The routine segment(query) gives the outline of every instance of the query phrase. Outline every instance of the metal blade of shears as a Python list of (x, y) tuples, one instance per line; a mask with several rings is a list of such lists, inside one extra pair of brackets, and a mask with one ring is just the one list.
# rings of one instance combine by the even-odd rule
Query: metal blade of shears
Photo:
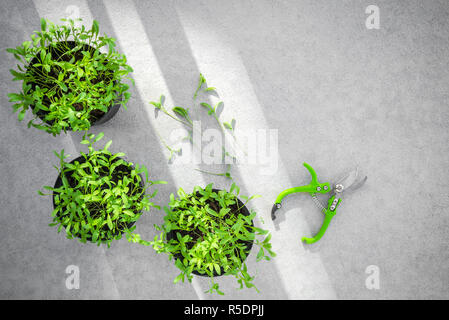
[(367, 176), (362, 174), (359, 168), (357, 166), (355, 169), (351, 170), (339, 178), (335, 184), (333, 189), (333, 193), (340, 193), (344, 192), (353, 191), (359, 188), (366, 182), (367, 178)]

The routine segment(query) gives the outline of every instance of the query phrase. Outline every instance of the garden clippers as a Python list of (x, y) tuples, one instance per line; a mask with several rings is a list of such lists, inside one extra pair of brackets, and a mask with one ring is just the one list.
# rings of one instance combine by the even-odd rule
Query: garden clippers
[[(368, 178), (360, 174), (358, 168), (349, 172), (344, 175), (331, 187), (330, 183), (319, 183), (317, 179), (317, 175), (312, 167), (306, 163), (302, 163), (310, 173), (312, 178), (310, 183), (308, 185), (291, 188), (285, 190), (279, 194), (273, 206), (271, 214), (272, 220), (276, 220), (275, 212), (282, 207), (281, 202), (284, 197), (290, 194), (298, 192), (308, 192), (312, 197), (315, 203), (325, 215), (323, 223), (318, 233), (313, 238), (303, 237), (301, 240), (309, 244), (316, 242), (321, 239), (335, 214), (341, 202), (341, 194), (350, 190), (354, 190), (362, 186)], [(330, 197), (326, 207), (321, 203), (317, 197), (316, 193), (325, 194), (330, 192)]]

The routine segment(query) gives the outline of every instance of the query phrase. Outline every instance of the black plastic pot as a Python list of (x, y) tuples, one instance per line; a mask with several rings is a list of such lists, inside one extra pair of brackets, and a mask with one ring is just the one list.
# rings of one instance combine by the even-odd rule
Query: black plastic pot
[[(105, 113), (99, 118), (95, 118), (91, 120), (91, 126), (103, 124), (113, 118), (118, 111), (121, 105), (119, 103), (123, 98), (121, 94), (114, 103), (116, 104), (111, 105), (106, 113)], [(46, 113), (42, 110), (37, 111), (37, 116), (44, 122), (52, 126), (53, 121), (49, 120), (45, 120)], [(95, 48), (87, 44), (83, 44), (84, 51), (96, 50)], [(28, 71), (31, 66), (40, 61), (35, 57), (31, 61), (27, 68)], [(78, 44), (74, 41), (65, 41), (72, 49)], [(55, 53), (53, 47), (47, 46), (47, 51), (52, 53), (52, 57)], [(29, 106), (34, 110), (34, 104)], [(67, 130), (72, 130), (72, 128), (68, 126)], [(33, 89), (35, 84), (31, 83)]]
[[(240, 243), (246, 244), (246, 250), (245, 250), (248, 255), (251, 250), (253, 245), (253, 241), (248, 241), (238, 240), (239, 244)], [(242, 201), (241, 200), (237, 198), (238, 203), (239, 207), (243, 207), (242, 212), (241, 212), (244, 216), (248, 216), (251, 214), (250, 213), (246, 206), (244, 206)], [(176, 238), (176, 230), (171, 230), (167, 235), (167, 241), (171, 240)], [(213, 273), (214, 277), (224, 275), (224, 269), (220, 266), (221, 271), (220, 275), (214, 269)], [(193, 274), (205, 277), (210, 277), (206, 274), (202, 274), (195, 270), (192, 271)], [(176, 254), (174, 255), (175, 259), (180, 259), (181, 261), (185, 258), (180, 254)], [(211, 189), (215, 192), (221, 191), (218, 189)], [(254, 222), (252, 220), (251, 225), (254, 226)]]
[[(54, 188), (58, 188), (62, 186), (62, 180), (61, 175), (58, 175), (54, 185)], [(70, 164), (74, 164), (77, 160), (80, 164), (85, 162), (86, 161), (84, 157), (83, 156), (79, 156), (70, 162)], [(53, 192), (52, 198), (53, 208), (54, 209), (56, 208), (55, 201), (55, 197), (57, 193), (58, 192)], [(144, 182), (145, 180), (144, 176), (141, 174), (139, 174), (141, 178), (140, 185), (143, 188), (145, 184)], [(113, 234), (111, 240), (117, 235), (123, 233), (120, 231), (116, 230)], [(135, 223), (136, 222), (131, 222), (127, 224), (128, 229), (132, 227)], [(91, 241), (92, 241), (92, 237), (86, 237), (86, 240)], [(125, 161), (127, 161), (125, 159), (118, 157), (115, 159), (121, 159)], [(80, 238), (79, 236), (76, 237)], [(133, 165), (132, 168), (134, 168)]]

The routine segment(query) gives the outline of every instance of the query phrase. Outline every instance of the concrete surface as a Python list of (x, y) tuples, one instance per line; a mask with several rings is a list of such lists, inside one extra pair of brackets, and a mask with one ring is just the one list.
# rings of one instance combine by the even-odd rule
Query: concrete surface
[[(218, 299), (203, 292), (208, 286), (206, 279), (196, 278), (192, 284), (171, 284), (178, 271), (164, 255), (156, 255), (152, 249), (119, 241), (108, 249), (67, 239), (48, 226), (52, 209), (50, 198), (41, 197), (35, 192), (44, 185), (52, 185), (56, 176), (54, 150), (64, 149), (74, 157), (81, 150), (79, 133), (53, 137), (16, 121), (6, 94), (18, 90), (20, 84), (12, 81), (8, 71), (16, 62), (5, 50), (27, 40), (32, 31), (38, 29), (41, 16), (54, 21), (64, 17), (81, 17), (88, 27), (94, 18), (100, 22), (100, 30), (117, 39), (119, 50), (127, 55), (135, 82), (127, 111), (121, 110), (111, 122), (91, 129), (113, 140), (112, 150), (125, 152), (130, 160), (148, 166), (154, 179), (165, 179), (169, 184), (160, 187), (156, 202), (163, 205), (178, 186), (190, 191), (194, 185), (212, 182), (221, 187), (229, 186), (225, 179), (199, 173), (195, 168), (211, 168), (206, 165), (167, 163), (168, 154), (155, 133), (168, 138), (177, 125), (160, 114), (157, 119), (148, 102), (164, 94), (168, 105), (190, 105), (200, 71), (218, 91), (218, 96), (201, 96), (202, 101), (224, 101), (223, 119), (237, 118), (237, 135), (251, 129), (277, 129), (277, 171), (264, 173), (262, 163), (238, 165), (232, 173), (245, 194), (263, 195), (251, 205), (265, 222), (262, 226), (273, 232), (273, 246), (278, 255), (273, 261), (256, 263), (254, 254), (249, 256), (248, 265), (261, 292), (235, 290), (237, 283), (231, 278), (219, 279), (228, 299), (449, 299), (448, 205), (449, 115), (449, 39), (449, 3), (444, 1), (156, 1), (0, 0), (1, 137), (0, 299)], [(345, 197), (338, 213), (322, 240), (314, 246), (300, 245), (300, 236), (317, 233), (323, 218), (307, 195), (293, 195), (285, 200), (280, 224), (271, 223), (270, 211), (276, 195), (285, 188), (308, 183), (308, 174), (300, 164), (304, 161), (311, 163), (322, 181), (335, 178), (346, 168), (359, 164), (368, 177), (368, 183), (357, 192)], [(144, 238), (152, 239), (156, 233), (153, 224), (162, 222), (162, 212), (150, 211), (139, 220), (137, 230)], [(380, 29), (367, 29), (365, 8), (373, 4), (380, 8)], [(80, 268), (80, 289), (68, 290), (65, 285), (69, 264)], [(379, 289), (369, 289), (366, 284), (372, 277), (369, 265), (379, 269)], [(212, 125), (202, 116), (203, 128)]]

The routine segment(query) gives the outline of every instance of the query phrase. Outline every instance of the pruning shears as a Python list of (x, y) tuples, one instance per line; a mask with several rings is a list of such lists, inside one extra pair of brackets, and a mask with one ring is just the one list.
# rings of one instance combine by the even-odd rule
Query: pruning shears
[[(344, 175), (331, 187), (331, 183), (319, 183), (314, 169), (308, 163), (303, 163), (304, 167), (308, 170), (311, 175), (311, 182), (307, 185), (287, 189), (281, 192), (277, 197), (272, 209), (271, 214), (272, 221), (276, 219), (275, 212), (282, 207), (281, 202), (283, 198), (290, 194), (298, 192), (306, 192), (310, 194), (315, 203), (325, 215), (323, 223), (318, 233), (313, 238), (303, 237), (301, 240), (309, 244), (317, 242), (323, 236), (336, 212), (342, 200), (341, 197), (342, 193), (350, 190), (354, 190), (362, 186), (368, 178), (365, 176), (361, 175), (358, 168), (352, 170)], [(325, 194), (330, 192), (330, 197), (327, 203), (327, 207), (323, 206), (317, 197), (317, 194)]]

